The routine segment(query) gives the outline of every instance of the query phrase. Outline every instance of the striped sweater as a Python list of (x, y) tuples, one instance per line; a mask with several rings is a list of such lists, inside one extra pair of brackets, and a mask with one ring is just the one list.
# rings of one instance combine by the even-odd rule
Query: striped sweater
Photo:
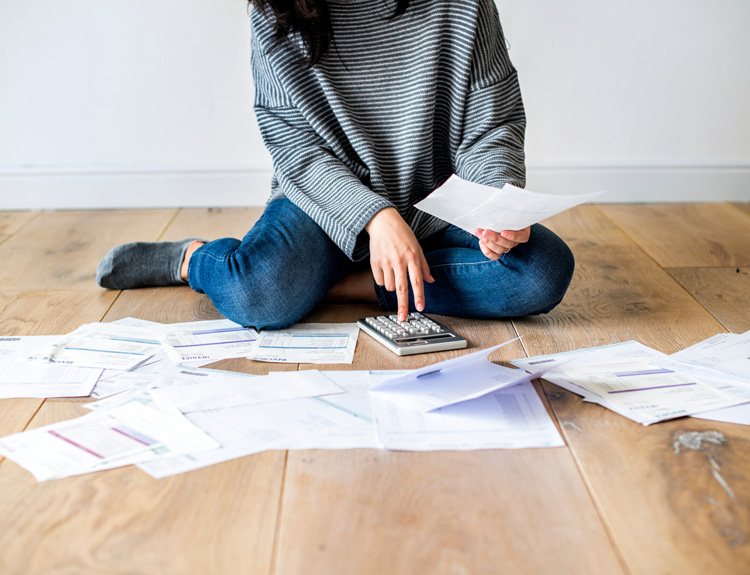
[(255, 89), (255, 109), (263, 139), (273, 159), (274, 173), (270, 201), (285, 196), (308, 214), (351, 259), (359, 261), (368, 255), (368, 237), (363, 228), (380, 209), (395, 206), (419, 240), (447, 226), (445, 222), (412, 207), (455, 173), (471, 181), (501, 187), (506, 181), (523, 187), (525, 178), (524, 151), (525, 115), (515, 69), (509, 61), (494, 0), (413, 0), (407, 12), (394, 20), (389, 18), (395, 7), (393, 0), (329, 0), (335, 42), (326, 60), (309, 70), (300, 54), (302, 43), (296, 38), (276, 45), (271, 21), (255, 7), (252, 11), (252, 66)]

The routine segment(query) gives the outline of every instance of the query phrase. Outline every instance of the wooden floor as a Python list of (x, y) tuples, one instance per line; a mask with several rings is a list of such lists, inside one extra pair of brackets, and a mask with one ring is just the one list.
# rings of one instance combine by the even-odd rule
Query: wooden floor
[[(39, 484), (25, 471), (7, 460), (0, 462), (0, 574), (145, 574), (454, 575), (509, 574), (750, 574), (750, 428), (689, 418), (643, 427), (543, 381), (538, 388), (565, 438), (567, 448), (420, 453), (373, 450), (267, 452), (159, 481), (132, 467)], [(673, 352), (717, 333), (750, 330), (750, 206), (742, 204), (582, 206), (547, 221), (571, 245), (577, 260), (577, 271), (565, 301), (549, 315), (512, 321), (446, 320), (470, 340), (469, 352), (522, 335), (522, 342), (498, 351), (498, 361), (634, 339), (665, 352)], [(166, 323), (219, 317), (211, 302), (185, 287), (112, 292), (95, 287), (95, 265), (111, 246), (128, 241), (242, 235), (260, 213), (257, 209), (170, 210), (0, 213), (0, 335), (63, 334), (85, 323), (133, 316)], [(0, 400), (0, 436), (85, 414), (81, 400)], [(362, 335), (353, 366), (332, 366), (328, 369), (412, 368), (464, 351), (399, 359)], [(309, 320), (347, 322), (377, 312), (373, 306), (327, 305), (314, 310)], [(722, 440), (691, 448), (679, 443), (684, 433), (718, 431)], [(260, 374), (278, 366), (241, 360), (223, 361), (223, 368)]]

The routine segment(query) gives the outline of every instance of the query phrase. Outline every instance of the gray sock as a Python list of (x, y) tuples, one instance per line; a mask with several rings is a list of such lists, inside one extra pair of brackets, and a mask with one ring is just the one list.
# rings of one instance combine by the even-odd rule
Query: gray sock
[(153, 287), (185, 284), (180, 275), (181, 268), (187, 249), (193, 241), (206, 241), (199, 238), (191, 238), (173, 242), (132, 242), (115, 247), (98, 263), (96, 278), (97, 284), (101, 287), (109, 289), (129, 289), (145, 287)]

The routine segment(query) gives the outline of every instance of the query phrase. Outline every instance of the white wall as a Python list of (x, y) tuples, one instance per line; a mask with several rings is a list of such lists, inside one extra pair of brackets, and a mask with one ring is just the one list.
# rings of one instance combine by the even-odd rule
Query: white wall
[[(249, 67), (249, 24), (244, 0), (0, 0), (0, 209), (47, 207), (96, 207), (263, 204), (267, 193), (271, 166), (252, 116), (252, 86)], [(750, 3), (745, 0), (635, 0), (615, 3), (590, 0), (539, 0), (532, 2), (497, 0), (513, 60), (519, 70), (529, 121), (527, 144), (530, 189), (547, 192), (609, 189), (608, 201), (750, 200)]]

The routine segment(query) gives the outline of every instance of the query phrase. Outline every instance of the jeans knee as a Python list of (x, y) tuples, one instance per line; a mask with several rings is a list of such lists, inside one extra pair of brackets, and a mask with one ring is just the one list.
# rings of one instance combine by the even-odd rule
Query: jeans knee
[(535, 315), (549, 312), (561, 302), (566, 293), (572, 279), (575, 267), (575, 259), (572, 252), (565, 242), (553, 234), (549, 232), (555, 238), (551, 241), (546, 242), (544, 252), (538, 263), (534, 279), (529, 286), (532, 291), (529, 295), (533, 303), (531, 307), (534, 311), (529, 311), (526, 315)]

